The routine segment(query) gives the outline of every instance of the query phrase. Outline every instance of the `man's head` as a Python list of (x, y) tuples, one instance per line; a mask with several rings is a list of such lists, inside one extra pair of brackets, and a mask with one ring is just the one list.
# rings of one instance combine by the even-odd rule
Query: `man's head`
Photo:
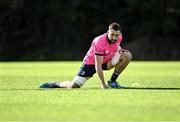
[(121, 36), (121, 29), (119, 24), (117, 23), (113, 23), (109, 25), (109, 28), (107, 34), (108, 34), (108, 38), (111, 43), (116, 43), (119, 37), (120, 34)]

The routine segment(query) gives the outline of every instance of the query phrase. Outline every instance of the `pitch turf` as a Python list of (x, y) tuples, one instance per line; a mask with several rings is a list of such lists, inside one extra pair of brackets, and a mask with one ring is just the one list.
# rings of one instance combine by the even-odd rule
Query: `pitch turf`
[[(0, 121), (67, 121), (139, 121), (143, 120), (148, 121), (165, 121), (172, 120), (170, 121), (180, 120), (180, 62), (131, 62), (127, 69), (122, 73), (118, 80), (122, 84), (131, 87), (130, 89), (108, 89), (104, 90), (100, 89), (97, 74), (92, 78), (80, 89), (49, 89), (43, 90), (38, 88), (40, 84), (46, 81), (54, 81), (71, 80), (78, 70), (82, 62), (10, 62), (0, 62)], [(113, 71), (107, 71), (104, 78), (108, 79)]]

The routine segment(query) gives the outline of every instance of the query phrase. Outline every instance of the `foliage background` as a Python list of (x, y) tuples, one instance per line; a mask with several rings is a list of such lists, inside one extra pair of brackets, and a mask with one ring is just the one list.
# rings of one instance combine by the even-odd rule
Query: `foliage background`
[(133, 54), (133, 60), (180, 60), (180, 47), (179, 49), (180, 41), (180, 0), (174, 0), (118, 0), (108, 1), (100, 0), (96, 1), (88, 0), (0, 0), (0, 61), (13, 61), (42, 60), (40, 61), (49, 60), (82, 60), (94, 37), (107, 31), (108, 25), (113, 22), (117, 22), (121, 24), (122, 30), (124, 37), (122, 47), (129, 49)]

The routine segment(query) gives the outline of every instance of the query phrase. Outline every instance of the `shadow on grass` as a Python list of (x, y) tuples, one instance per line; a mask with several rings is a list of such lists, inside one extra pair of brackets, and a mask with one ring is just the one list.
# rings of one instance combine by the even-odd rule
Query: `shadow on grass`
[(180, 88), (164, 87), (127, 87), (122, 89), (128, 89), (141, 90), (180, 90)]
[[(16, 90), (37, 90), (41, 91), (46, 90), (83, 90), (81, 91), (88, 90), (96, 89), (99, 90), (103, 90), (98, 87), (86, 87), (84, 88), (77, 89), (73, 89), (59, 88), (46, 89), (38, 88), (0, 88), (0, 91), (3, 90), (1, 91), (6, 90), (13, 90), (11, 91)], [(124, 89), (129, 90), (127, 89), (132, 90), (180, 90), (180, 88), (165, 87), (127, 87), (125, 88), (117, 89), (113, 89), (109, 88), (108, 90), (122, 90)]]
[[(113, 90), (122, 90), (124, 89), (129, 90), (127, 89), (132, 90), (180, 90), (180, 88), (166, 87), (124, 87), (126, 88), (114, 89)], [(95, 87), (91, 88), (93, 87), (89, 88), (86, 89), (90, 89), (99, 89), (101, 88)], [(112, 90), (111, 88), (108, 89)], [(87, 88), (83, 88), (85, 89)]]
[(33, 88), (0, 88), (0, 90), (3, 90), (1, 91), (6, 90), (43, 90), (45, 89)]

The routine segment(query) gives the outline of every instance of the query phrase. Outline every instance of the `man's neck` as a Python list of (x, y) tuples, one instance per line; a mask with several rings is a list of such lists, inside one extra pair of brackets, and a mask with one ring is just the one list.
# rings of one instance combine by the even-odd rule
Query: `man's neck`
[(108, 41), (109, 44), (112, 44), (111, 40), (107, 37), (109, 36), (107, 34), (106, 37)]

